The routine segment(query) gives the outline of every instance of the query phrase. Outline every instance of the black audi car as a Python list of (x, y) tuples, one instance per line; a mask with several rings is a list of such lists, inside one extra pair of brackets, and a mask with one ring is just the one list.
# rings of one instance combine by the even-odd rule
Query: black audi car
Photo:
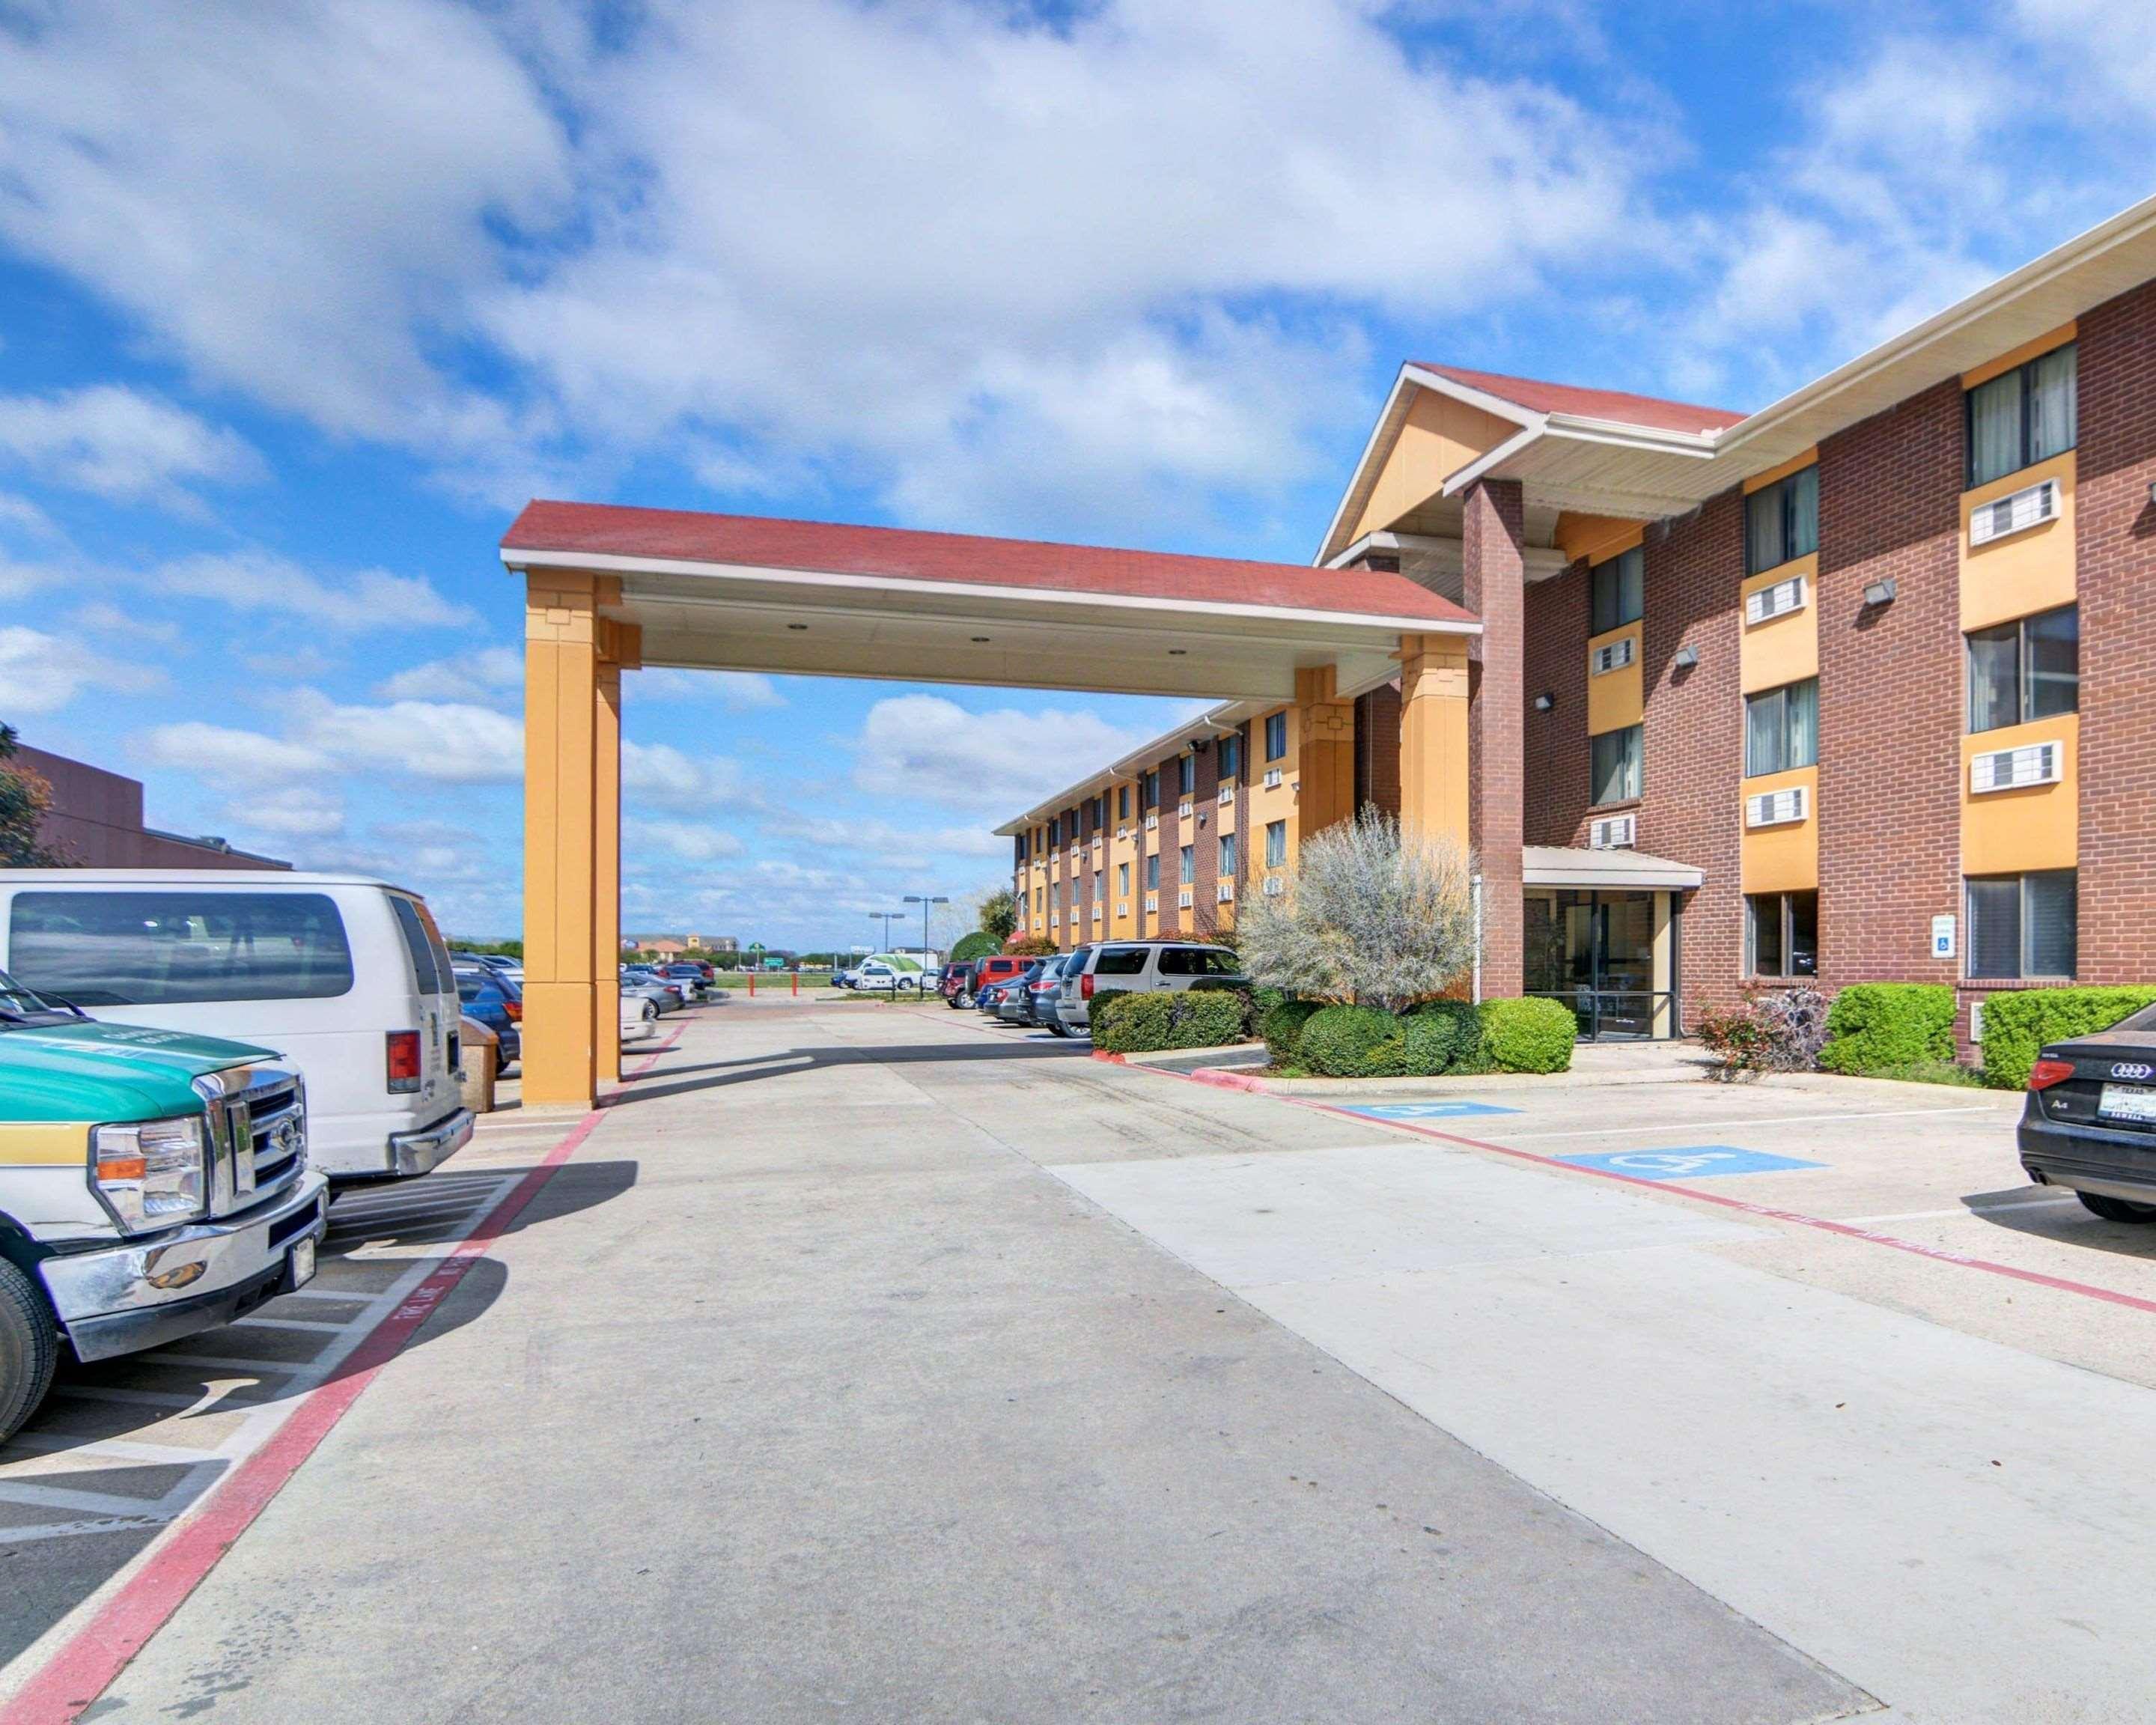
[(2138, 1011), (2107, 1030), (2047, 1045), (2034, 1063), (2018, 1135), (2022, 1165), (2034, 1181), (2071, 1189), (2090, 1211), (2111, 1221), (2156, 1223), (2156, 1006)]

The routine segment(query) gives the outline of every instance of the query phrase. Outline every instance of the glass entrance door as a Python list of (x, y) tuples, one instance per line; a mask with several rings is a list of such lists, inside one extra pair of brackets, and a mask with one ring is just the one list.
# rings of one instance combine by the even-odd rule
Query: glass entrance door
[(1644, 1040), (1671, 1034), (1676, 1019), (1674, 989), (1657, 989), (1656, 935), (1658, 893), (1561, 890), (1529, 896), (1526, 905), (1526, 993), (1560, 1000), (1575, 1012), (1582, 1040)]

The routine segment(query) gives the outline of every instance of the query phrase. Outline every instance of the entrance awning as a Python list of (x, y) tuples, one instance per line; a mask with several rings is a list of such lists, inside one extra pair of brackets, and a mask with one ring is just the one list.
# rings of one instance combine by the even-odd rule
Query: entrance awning
[(1528, 846), (1523, 849), (1523, 884), (1527, 886), (1612, 891), (1695, 890), (1704, 885), (1704, 871), (1680, 863), (1628, 850)]

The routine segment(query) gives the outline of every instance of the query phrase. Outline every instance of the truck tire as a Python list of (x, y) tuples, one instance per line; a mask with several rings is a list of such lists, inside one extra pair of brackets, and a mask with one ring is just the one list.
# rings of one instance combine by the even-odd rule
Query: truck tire
[(29, 1278), (12, 1263), (0, 1258), (0, 1442), (4, 1442), (28, 1420), (43, 1401), (52, 1380), (59, 1357), (59, 1332), (42, 1296)]
[(2156, 1206), (2115, 1198), (2104, 1194), (2078, 1191), (2076, 1195), (2085, 1208), (2098, 1217), (2112, 1222), (2144, 1224), (2156, 1221)]

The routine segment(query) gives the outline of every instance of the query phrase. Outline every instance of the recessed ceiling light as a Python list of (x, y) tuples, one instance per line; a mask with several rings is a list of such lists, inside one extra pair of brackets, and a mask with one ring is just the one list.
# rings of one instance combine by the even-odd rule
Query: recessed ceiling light
[(974, 636), (970, 638), (973, 644), (988, 644), (991, 639), (987, 636)]
[(1168, 656), (1187, 656), (1187, 649), (1168, 649)]
[(805, 632), (808, 626), (801, 623), (790, 623), (787, 626), (790, 631)]

